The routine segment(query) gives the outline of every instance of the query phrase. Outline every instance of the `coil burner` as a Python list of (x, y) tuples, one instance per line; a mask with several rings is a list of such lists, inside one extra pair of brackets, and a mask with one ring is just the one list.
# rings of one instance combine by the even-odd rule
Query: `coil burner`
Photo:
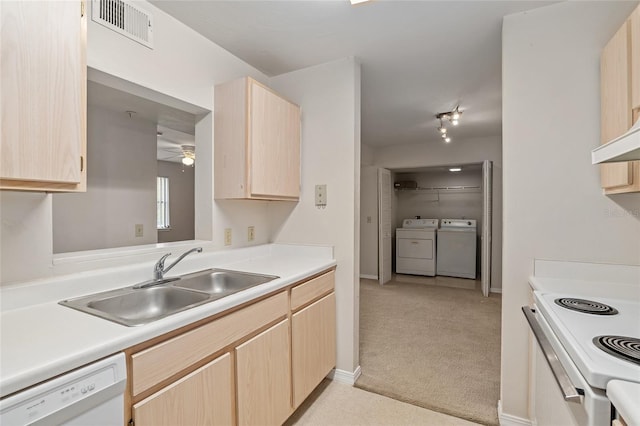
[(602, 350), (618, 358), (640, 365), (640, 339), (630, 337), (605, 335), (603, 336), (598, 336), (593, 338), (593, 343)]
[(556, 304), (565, 308), (573, 310), (578, 312), (597, 315), (615, 315), (619, 312), (614, 308), (605, 304), (593, 301), (573, 298), (560, 298), (555, 300)]

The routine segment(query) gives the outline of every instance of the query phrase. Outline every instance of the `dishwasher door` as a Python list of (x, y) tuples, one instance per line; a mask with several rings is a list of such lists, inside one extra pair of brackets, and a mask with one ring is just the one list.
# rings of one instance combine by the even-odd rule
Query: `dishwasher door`
[(126, 384), (126, 367), (124, 354), (119, 353), (19, 392), (0, 401), (0, 423), (4, 426), (35, 425), (65, 425), (122, 426), (124, 422), (124, 392)]

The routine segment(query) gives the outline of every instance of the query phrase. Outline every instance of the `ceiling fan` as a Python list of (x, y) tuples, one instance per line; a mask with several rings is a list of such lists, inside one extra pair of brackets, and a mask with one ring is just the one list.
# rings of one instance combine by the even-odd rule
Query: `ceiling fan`
[(173, 162), (180, 162), (185, 166), (189, 166), (194, 167), (195, 161), (195, 136), (177, 130), (162, 126), (158, 126), (157, 131), (157, 156), (158, 160), (163, 160)]
[(175, 144), (172, 144), (168, 146), (159, 147), (160, 150), (173, 155), (165, 156), (167, 155), (162, 155), (162, 160), (169, 161), (176, 161), (178, 158), (184, 166), (189, 166), (193, 167), (195, 163), (195, 145), (187, 144), (183, 144), (179, 145)]

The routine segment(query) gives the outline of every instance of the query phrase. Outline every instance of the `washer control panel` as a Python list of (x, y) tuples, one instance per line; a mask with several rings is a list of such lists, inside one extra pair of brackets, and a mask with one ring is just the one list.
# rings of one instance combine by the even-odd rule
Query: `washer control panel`
[(405, 228), (437, 228), (439, 223), (439, 219), (404, 219), (402, 227)]
[(441, 224), (441, 228), (477, 228), (477, 221), (469, 219), (443, 219)]

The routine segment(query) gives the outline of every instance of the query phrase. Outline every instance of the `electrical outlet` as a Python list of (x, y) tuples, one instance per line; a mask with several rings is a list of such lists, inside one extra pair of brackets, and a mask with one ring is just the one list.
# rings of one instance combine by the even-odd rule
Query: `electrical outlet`
[(249, 226), (248, 229), (248, 233), (247, 237), (248, 241), (253, 241), (255, 238), (255, 227), (253, 226)]
[(320, 185), (316, 185), (315, 188), (315, 205), (319, 207), (323, 207), (327, 205), (327, 186), (326, 184), (322, 184)]
[(227, 246), (232, 244), (232, 229), (230, 228), (225, 228), (224, 235), (224, 245)]
[(372, 223), (372, 218), (371, 216), (367, 216), (366, 218), (366, 222), (368, 223)]
[(135, 227), (135, 237), (143, 237), (143, 224), (136, 224)]

